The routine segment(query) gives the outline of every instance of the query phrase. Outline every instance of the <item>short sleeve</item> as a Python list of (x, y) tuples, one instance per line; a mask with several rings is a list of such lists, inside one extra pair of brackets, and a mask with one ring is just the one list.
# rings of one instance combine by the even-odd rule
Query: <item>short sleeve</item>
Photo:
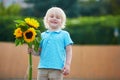
[(41, 33), (41, 38), (42, 40), (40, 40), (39, 48), (42, 48), (43, 40), (43, 37), (45, 33), (43, 33), (45, 32)]
[(43, 39), (42, 41), (41, 39), (40, 43), (39, 48), (42, 48)]
[(65, 46), (65, 47), (69, 45), (72, 45), (73, 43), (72, 39), (71, 38), (69, 33), (67, 31), (64, 36), (65, 36), (64, 42)]

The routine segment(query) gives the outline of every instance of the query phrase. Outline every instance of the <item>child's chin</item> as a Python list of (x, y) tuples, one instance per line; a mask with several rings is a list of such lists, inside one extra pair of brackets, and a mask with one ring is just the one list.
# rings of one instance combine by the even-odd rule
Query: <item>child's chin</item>
[(58, 25), (56, 24), (52, 24), (50, 25), (56, 27)]
[(59, 28), (57, 27), (59, 26), (53, 26), (50, 28), (55, 29)]
[(51, 25), (51, 28), (58, 28), (58, 26), (56, 25)]

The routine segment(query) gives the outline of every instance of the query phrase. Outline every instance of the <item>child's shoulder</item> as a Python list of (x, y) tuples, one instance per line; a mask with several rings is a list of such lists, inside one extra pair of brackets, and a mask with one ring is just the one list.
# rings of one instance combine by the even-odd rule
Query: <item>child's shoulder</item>
[(45, 31), (41, 33), (41, 37), (43, 38), (44, 37), (46, 32)]
[(46, 31), (45, 31), (40, 34), (43, 35), (44, 35)]
[(63, 34), (69, 34), (69, 32), (65, 30), (61, 30)]
[(48, 30), (47, 30), (43, 32), (42, 31), (41, 35), (45, 35)]

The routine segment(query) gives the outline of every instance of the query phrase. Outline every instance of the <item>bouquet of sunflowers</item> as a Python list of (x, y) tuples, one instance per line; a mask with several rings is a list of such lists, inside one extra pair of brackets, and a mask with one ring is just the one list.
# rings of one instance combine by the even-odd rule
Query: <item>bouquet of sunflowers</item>
[[(39, 45), (40, 44), (41, 36), (40, 30), (38, 30), (39, 24), (39, 23), (36, 19), (32, 18), (26, 18), (23, 20), (15, 20), (16, 26), (16, 28), (14, 32), (15, 38), (16, 38), (15, 41), (16, 46), (21, 45), (25, 43), (27, 43), (28, 47), (30, 48), (34, 47), (34, 49), (37, 53)], [(29, 71), (28, 80), (32, 80), (32, 55), (33, 54), (29, 53)]]

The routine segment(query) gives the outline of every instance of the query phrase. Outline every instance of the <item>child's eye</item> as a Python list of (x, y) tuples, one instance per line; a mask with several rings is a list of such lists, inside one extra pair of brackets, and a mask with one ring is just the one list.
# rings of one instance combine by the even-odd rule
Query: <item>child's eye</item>
[(58, 16), (55, 18), (60, 19), (60, 17)]
[(55, 16), (51, 15), (50, 18), (53, 18)]

